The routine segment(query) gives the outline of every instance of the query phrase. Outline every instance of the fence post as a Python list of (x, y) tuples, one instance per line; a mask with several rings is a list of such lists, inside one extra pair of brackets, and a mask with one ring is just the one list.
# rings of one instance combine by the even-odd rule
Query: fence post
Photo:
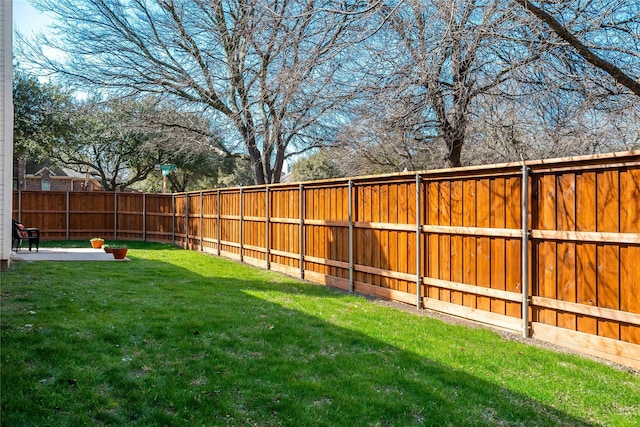
[(118, 212), (117, 193), (117, 189), (115, 189), (114, 192), (114, 240), (117, 240), (117, 232), (118, 220), (117, 222)]
[(529, 169), (523, 161), (522, 172), (522, 211), (521, 215), (522, 229), (522, 248), (521, 252), (522, 256), (521, 262), (522, 282), (522, 307), (523, 337), (528, 338), (529, 336), (529, 301), (528, 264), (528, 245), (529, 241), (528, 218), (528, 183)]
[(422, 304), (421, 289), (422, 281), (421, 260), (422, 256), (421, 249), (422, 223), (421, 225), (421, 178), (418, 172), (415, 179), (416, 193), (416, 308), (421, 310)]
[(221, 196), (219, 188), (217, 191), (217, 220), (216, 229), (217, 251), (217, 255), (221, 257), (221, 202), (220, 204)]
[(176, 213), (175, 193), (172, 193), (172, 240), (172, 244), (175, 245), (175, 233)]
[(189, 238), (189, 193), (185, 193), (185, 249), (189, 250), (190, 249)]
[(268, 271), (270, 268), (270, 223), (269, 219), (270, 213), (270, 196), (269, 187), (265, 186), (265, 237), (265, 253), (266, 267)]
[(68, 241), (70, 238), (70, 229), (69, 231), (70, 225), (70, 208), (69, 191), (67, 191), (66, 194), (66, 213), (65, 220), (66, 226), (65, 224), (66, 234), (66, 240)]
[(353, 235), (354, 231), (353, 210), (353, 181), (349, 179), (348, 184), (348, 240), (349, 262), (349, 291), (353, 293), (355, 288), (354, 283), (354, 240)]
[(203, 193), (201, 190), (200, 195), (200, 251), (203, 251)]
[(145, 243), (147, 241), (146, 232), (146, 215), (147, 217), (146, 208), (146, 193), (143, 193), (143, 203), (142, 222), (143, 229), (142, 238)]
[(300, 272), (300, 278), (304, 280), (304, 264), (305, 242), (305, 235), (304, 220), (305, 212), (304, 205), (305, 201), (304, 192), (304, 187), (302, 183), (299, 186), (299, 246), (300, 258), (299, 262)]
[(22, 192), (20, 189), (18, 192), (18, 213), (17, 218), (18, 216), (18, 222), (22, 222), (21, 216), (22, 212)]
[(239, 200), (240, 218), (240, 228), (239, 232), (240, 248), (240, 261), (242, 262), (244, 261), (243, 256), (243, 248), (244, 250), (243, 241), (243, 190), (241, 186), (239, 195), (240, 201)]

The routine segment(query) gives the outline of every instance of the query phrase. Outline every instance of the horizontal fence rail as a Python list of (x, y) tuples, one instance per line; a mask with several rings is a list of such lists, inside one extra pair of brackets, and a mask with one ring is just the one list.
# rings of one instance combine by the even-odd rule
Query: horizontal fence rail
[(394, 300), (504, 328), (640, 369), (640, 269), (633, 263), (640, 258), (640, 151), (582, 157), (335, 180), (212, 190), (167, 195), (163, 194), (88, 192), (14, 192), (14, 216), (28, 226), (39, 227), (44, 239), (82, 239), (97, 236), (116, 239), (167, 242), (189, 249), (224, 256), (319, 283)]

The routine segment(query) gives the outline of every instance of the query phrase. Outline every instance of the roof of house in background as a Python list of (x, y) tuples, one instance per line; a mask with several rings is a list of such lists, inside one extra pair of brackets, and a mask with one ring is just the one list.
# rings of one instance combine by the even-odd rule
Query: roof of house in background
[(42, 172), (46, 169), (48, 169), (51, 175), (59, 177), (66, 177), (76, 179), (85, 179), (86, 173), (82, 172), (78, 172), (69, 168), (62, 166), (58, 166), (53, 164), (49, 162), (37, 162), (28, 160), (25, 164), (25, 175), (32, 176), (37, 176), (42, 175)]

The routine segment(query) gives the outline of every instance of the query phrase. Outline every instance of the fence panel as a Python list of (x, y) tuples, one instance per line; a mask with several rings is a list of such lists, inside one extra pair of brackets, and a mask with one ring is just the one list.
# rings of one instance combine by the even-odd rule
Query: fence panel
[(40, 229), (41, 235), (41, 239), (54, 240), (67, 239), (67, 215), (66, 192), (41, 192), (23, 191), (18, 194), (18, 204), (20, 211), (14, 213), (14, 217), (19, 218), (22, 223), (29, 227), (36, 227)]
[(269, 192), (269, 264), (272, 269), (298, 276), (300, 275), (300, 258), (301, 254), (300, 241), (301, 222), (300, 215), (300, 205), (301, 191), (297, 185), (295, 188), (287, 187), (271, 188)]
[(117, 193), (117, 238), (125, 240), (144, 240), (144, 210), (143, 206), (145, 195), (138, 193)]
[(115, 239), (115, 205), (116, 201), (113, 193), (90, 192), (86, 194), (79, 192), (71, 192), (67, 193), (69, 200), (69, 239), (81, 239), (99, 236), (100, 237)]
[(181, 247), (188, 249), (187, 242), (188, 244), (187, 233), (188, 224), (187, 220), (188, 198), (188, 194), (184, 193), (182, 194), (175, 194), (173, 197), (174, 210), (173, 223), (173, 243)]
[(381, 179), (354, 182), (354, 255), (355, 289), (381, 296), (415, 304), (416, 282), (416, 241), (415, 237), (416, 219), (416, 188), (414, 176), (408, 176), (401, 179), (387, 180)]
[(345, 289), (349, 289), (349, 255), (348, 251), (349, 241), (348, 204), (348, 187), (341, 182), (332, 186), (318, 185), (305, 186), (303, 195), (304, 201), (304, 278), (320, 283), (325, 283)]
[(218, 241), (218, 192), (203, 192), (202, 209), (202, 235), (203, 237), (202, 250), (209, 252), (216, 252), (219, 246)]
[(537, 214), (534, 219), (532, 234), (538, 286), (532, 297), (533, 331), (536, 338), (554, 342), (599, 356), (606, 355), (613, 360), (625, 363), (640, 354), (639, 350), (624, 343), (640, 344), (640, 301), (637, 297), (640, 279), (640, 270), (633, 265), (633, 257), (640, 255), (640, 238), (638, 220), (640, 213), (640, 169), (637, 164), (626, 166), (602, 164), (595, 168), (575, 168), (545, 171), (532, 174), (537, 186)]
[(243, 245), (242, 252), (243, 258), (246, 262), (266, 268), (266, 253), (267, 249), (266, 236), (266, 193), (265, 188), (253, 188), (243, 191), (242, 196), (243, 215), (242, 226)]
[(189, 193), (185, 202), (188, 203), (186, 222), (187, 226), (187, 240), (189, 248), (192, 249), (201, 250), (201, 211), (202, 195), (199, 193)]
[(518, 171), (512, 168), (503, 172), (503, 176), (468, 176), (433, 178), (422, 184), (426, 209), (424, 223), (427, 262), (422, 276), (426, 287), (423, 302), (425, 307), (490, 323), (517, 330), (522, 328), (521, 315), (521, 206), (521, 177), (513, 175)]
[(241, 259), (241, 216), (240, 189), (226, 190), (220, 192), (220, 241), (221, 253), (227, 256), (237, 259)]
[(147, 241), (168, 242), (173, 242), (173, 221), (174, 219), (172, 195), (160, 194), (145, 194), (145, 230), (143, 230)]
[(305, 277), (315, 281), (323, 281), (325, 276), (329, 276), (328, 252), (326, 248), (327, 243), (330, 239), (329, 230), (325, 225), (326, 215), (330, 201), (328, 197), (328, 188), (321, 188), (313, 187), (311, 188), (305, 188), (305, 201), (304, 232), (305, 236), (304, 267), (304, 271)]

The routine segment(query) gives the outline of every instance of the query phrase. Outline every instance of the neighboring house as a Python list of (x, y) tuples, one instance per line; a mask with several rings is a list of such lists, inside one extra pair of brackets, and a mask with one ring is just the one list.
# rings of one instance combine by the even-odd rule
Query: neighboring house
[(283, 170), (283, 172), (281, 175), (280, 183), (290, 183), (294, 182), (293, 177), (293, 173), (291, 172), (284, 172)]
[(1, 0), (0, 5), (0, 270), (4, 270), (10, 267), (12, 227), (11, 221), (12, 209), (12, 187), (11, 183), (13, 156), (13, 112), (12, 55), (12, 0)]
[(38, 162), (18, 160), (14, 162), (14, 189), (25, 190), (66, 191), (101, 191), (103, 188), (99, 180), (92, 174), (88, 172), (84, 173), (78, 172), (65, 167), (56, 166), (45, 162)]

